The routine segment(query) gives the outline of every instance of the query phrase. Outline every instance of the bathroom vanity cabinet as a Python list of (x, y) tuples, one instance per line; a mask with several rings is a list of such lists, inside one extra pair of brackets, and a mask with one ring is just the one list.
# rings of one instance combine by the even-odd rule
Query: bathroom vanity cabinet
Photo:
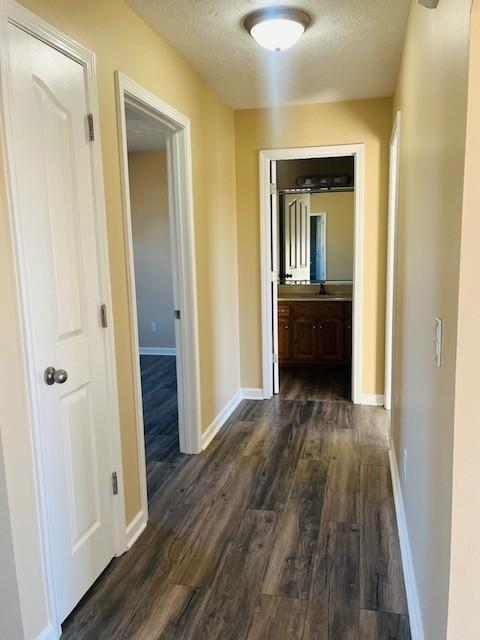
[(280, 300), (278, 304), (278, 344), (279, 364), (290, 365), (323, 364), (348, 364), (351, 360), (352, 336), (352, 304), (350, 300), (330, 301), (323, 298), (312, 300), (296, 300), (288, 301)]

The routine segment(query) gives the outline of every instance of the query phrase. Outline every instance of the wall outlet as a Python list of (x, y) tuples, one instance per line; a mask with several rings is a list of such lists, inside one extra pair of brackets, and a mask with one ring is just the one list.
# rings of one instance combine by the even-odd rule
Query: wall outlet
[(434, 321), (434, 359), (437, 367), (440, 367), (442, 363), (443, 337), (443, 323), (440, 318), (436, 317)]
[(156, 333), (158, 330), (158, 323), (154, 321), (150, 323), (150, 328), (152, 333)]
[(407, 449), (403, 449), (402, 460), (403, 480), (405, 484), (407, 481), (407, 458), (408, 454)]

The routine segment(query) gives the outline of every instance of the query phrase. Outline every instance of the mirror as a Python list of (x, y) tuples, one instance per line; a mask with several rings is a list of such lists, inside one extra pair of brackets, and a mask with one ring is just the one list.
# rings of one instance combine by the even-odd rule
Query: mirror
[(279, 192), (278, 213), (279, 275), (281, 283), (338, 281), (353, 282), (354, 228), (354, 189), (338, 191), (329, 191), (309, 193), (301, 192)]

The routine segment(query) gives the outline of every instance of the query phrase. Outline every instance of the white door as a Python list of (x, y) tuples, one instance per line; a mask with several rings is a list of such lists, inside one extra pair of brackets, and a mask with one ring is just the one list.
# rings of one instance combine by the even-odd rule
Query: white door
[(310, 278), (310, 194), (286, 194), (284, 200), (284, 231), (285, 271), (287, 276), (293, 281), (308, 281)]
[[(81, 65), (13, 25), (9, 25), (8, 42), (10, 63), (9, 80), (12, 107), (13, 159), (12, 173), (18, 196), (16, 213), (24, 267), (23, 282), (27, 307), (27, 325), (33, 347), (30, 356), (36, 379), (34, 392), (39, 408), (38, 418), (45, 467), (46, 505), (51, 533), (54, 588), (59, 621), (63, 620), (102, 571), (115, 553), (113, 497), (111, 475), (113, 470), (108, 439), (109, 433), (107, 361), (107, 338), (100, 320), (101, 282), (93, 180), (93, 165), (87, 125), (86, 76)], [(48, 366), (56, 369), (56, 382), (48, 385), (44, 377)], [(69, 376), (62, 384), (62, 370)]]
[(270, 173), (271, 195), (270, 201), (271, 211), (271, 240), (272, 244), (271, 249), (272, 263), (271, 267), (272, 271), (272, 321), (273, 343), (273, 394), (279, 393), (279, 387), (280, 383), (279, 378), (278, 347), (278, 302), (279, 244), (278, 221), (278, 194), (276, 182), (276, 161), (270, 161)]

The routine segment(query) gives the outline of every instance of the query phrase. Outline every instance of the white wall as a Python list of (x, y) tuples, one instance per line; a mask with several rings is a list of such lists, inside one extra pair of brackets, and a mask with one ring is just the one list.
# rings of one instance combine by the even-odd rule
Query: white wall
[[(164, 151), (130, 152), (128, 156), (135, 271), (139, 340), (140, 347), (160, 347), (175, 348), (175, 343), (173, 308), (174, 310), (171, 253), (166, 156)], [(158, 332), (152, 332), (150, 324), (156, 321)]]

